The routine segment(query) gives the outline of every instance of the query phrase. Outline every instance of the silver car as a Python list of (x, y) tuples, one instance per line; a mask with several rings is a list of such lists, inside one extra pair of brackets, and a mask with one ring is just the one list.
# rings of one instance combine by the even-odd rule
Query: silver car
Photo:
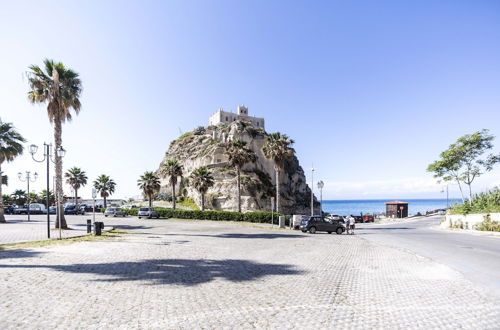
[(155, 218), (159, 219), (160, 215), (160, 214), (158, 211), (151, 207), (141, 207), (138, 212), (138, 218), (141, 219), (142, 217), (147, 218), (151, 218), (155, 217)]
[(116, 207), (110, 207), (106, 209), (104, 213), (105, 217), (111, 216), (115, 217), (120, 216), (126, 216), (126, 212), (120, 208)]

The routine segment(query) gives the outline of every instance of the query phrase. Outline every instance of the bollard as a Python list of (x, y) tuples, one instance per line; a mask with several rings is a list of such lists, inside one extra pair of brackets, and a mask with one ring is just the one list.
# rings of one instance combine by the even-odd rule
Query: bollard
[(87, 219), (87, 233), (91, 233), (92, 229), (91, 227), (92, 227), (91, 223), (91, 219)]
[(285, 217), (283, 216), (279, 216), (279, 228), (285, 228)]

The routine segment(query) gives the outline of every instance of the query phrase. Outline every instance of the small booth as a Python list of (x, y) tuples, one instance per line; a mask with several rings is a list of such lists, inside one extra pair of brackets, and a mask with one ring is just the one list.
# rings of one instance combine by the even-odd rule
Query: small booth
[(400, 201), (391, 201), (385, 203), (386, 205), (386, 215), (387, 217), (398, 218), (403, 218), (408, 217), (408, 202)]

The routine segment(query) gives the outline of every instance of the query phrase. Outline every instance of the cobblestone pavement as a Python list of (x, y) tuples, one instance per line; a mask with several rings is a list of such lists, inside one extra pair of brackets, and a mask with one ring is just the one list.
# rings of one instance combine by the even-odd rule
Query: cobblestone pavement
[[(5, 215), (7, 223), (0, 223), (0, 244), (6, 244), (44, 240), (48, 239), (47, 230), (47, 224), (46, 215), (31, 215), (31, 221), (27, 221), (27, 215)], [(86, 224), (86, 219), (92, 219), (92, 214), (74, 216), (72, 215), (66, 215), (66, 219), (70, 230), (61, 230), (61, 238), (67, 238), (87, 235)], [(106, 218), (100, 214), (96, 216), (96, 221), (104, 221), (106, 226), (106, 230), (110, 229), (114, 225), (124, 225), (136, 218)], [(54, 228), (55, 215), (51, 215), (51, 239), (59, 239), (59, 230)]]
[(457, 272), (430, 260), (397, 249), (375, 244), (356, 236), (319, 234), (313, 235), (290, 231), (252, 228), (230, 223), (174, 221), (168, 220), (131, 220), (128, 234), (116, 238), (21, 250), (0, 251), (0, 323), (2, 329), (58, 328), (107, 329), (249, 328), (310, 329), (427, 329), (432, 328), (455, 329), (498, 329), (500, 322), (500, 301), (477, 289)]

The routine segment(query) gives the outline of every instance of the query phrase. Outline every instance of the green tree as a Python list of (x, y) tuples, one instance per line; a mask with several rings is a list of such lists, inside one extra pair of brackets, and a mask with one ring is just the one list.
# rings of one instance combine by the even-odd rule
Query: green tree
[(144, 195), (148, 197), (149, 205), (149, 207), (152, 207), (152, 203), (153, 197), (156, 193), (158, 193), (161, 187), (160, 180), (157, 175), (153, 172), (148, 172), (148, 171), (141, 175), (140, 177), (137, 182), (137, 183), (139, 187), (142, 191)]
[(15, 129), (11, 123), (5, 123), (0, 120), (0, 188), (0, 223), (6, 222), (4, 214), (4, 210), (2, 190), (3, 184), (8, 184), (7, 176), (3, 174), (2, 169), (2, 165), (4, 161), (9, 162), (13, 160), (18, 156), (22, 154), (24, 148), (22, 143), (27, 142)]
[(168, 160), (164, 165), (161, 171), (163, 175), (168, 177), (169, 182), (172, 187), (172, 189), (173, 209), (177, 208), (176, 207), (176, 200), (175, 187), (177, 183), (178, 179), (179, 176), (180, 178), (183, 174), (182, 166), (179, 164), (178, 160)]
[(284, 169), (285, 160), (289, 159), (294, 156), (295, 150), (290, 146), (294, 144), (294, 141), (284, 134), (277, 132), (268, 135), (265, 143), (263, 147), (263, 152), (266, 158), (273, 160), (276, 177), (276, 212), (280, 212), (280, 172)]
[(13, 200), (11, 195), (5, 194), (3, 194), (2, 197), (4, 205), (9, 205), (13, 204)]
[(202, 212), (205, 208), (205, 195), (209, 188), (214, 185), (214, 179), (209, 169), (205, 166), (201, 166), (193, 171), (190, 176), (191, 180), (190, 179), (190, 183), (201, 195), (201, 200)]
[(26, 191), (17, 189), (19, 190), (17, 190), (14, 191), (11, 196), (16, 205), (20, 206), (25, 204), (27, 200), (27, 196)]
[(427, 171), (434, 173), (434, 177), (446, 181), (456, 181), (459, 187), (462, 197), (462, 199), (465, 203), (465, 199), (461, 183), (463, 183), (468, 186), (469, 203), (473, 200), (472, 191), (472, 183), (474, 179), (491, 170), (496, 163), (500, 162), (500, 155), (489, 154), (485, 157), (482, 157), (487, 151), (493, 149), (493, 144), (494, 136), (490, 135), (488, 130), (484, 129), (472, 134), (467, 134), (461, 137), (446, 150), (440, 154), (440, 159), (434, 162), (428, 166)]
[(52, 205), (55, 204), (55, 197), (52, 191), (49, 191), (49, 203), (48, 207), (46, 202), (47, 190), (45, 189), (41, 191), (38, 196), (38, 201), (43, 204), (48, 208)]
[(245, 146), (248, 144), (244, 141), (239, 139), (235, 139), (228, 144), (225, 150), (229, 160), (229, 163), (236, 169), (237, 175), (238, 208), (238, 212), (241, 212), (241, 170), (245, 164), (251, 162), (255, 162), (257, 158), (253, 150), (252, 150)]
[(87, 177), (85, 171), (82, 171), (80, 168), (74, 167), (70, 169), (65, 173), (66, 180), (66, 184), (67, 183), (74, 189), (75, 193), (75, 204), (78, 205), (77, 203), (78, 199), (78, 191), (79, 189), (87, 184)]
[(114, 193), (116, 184), (113, 179), (106, 175), (102, 174), (96, 179), (93, 183), (94, 188), (100, 193), (100, 195), (104, 200), (104, 208), (108, 207), (107, 206), (107, 197), (108, 197)]
[[(71, 109), (75, 114), (79, 113), (81, 106), (79, 98), (82, 90), (82, 85), (78, 73), (66, 67), (63, 63), (45, 59), (44, 64), (45, 71), (37, 65), (30, 65), (28, 75), (29, 87), (28, 98), (33, 104), (38, 103), (46, 103), (49, 121), (54, 124), (54, 129), (55, 149), (58, 150), (62, 147), (62, 124), (67, 121), (71, 121), (72, 117)], [(62, 167), (62, 159), (55, 151), (56, 195), (63, 196)], [(62, 207), (62, 201), (59, 201), (58, 207), (59, 211), (59, 221), (56, 221), (56, 228), (58, 228), (60, 222), (61, 228), (67, 228), (67, 225)]]

